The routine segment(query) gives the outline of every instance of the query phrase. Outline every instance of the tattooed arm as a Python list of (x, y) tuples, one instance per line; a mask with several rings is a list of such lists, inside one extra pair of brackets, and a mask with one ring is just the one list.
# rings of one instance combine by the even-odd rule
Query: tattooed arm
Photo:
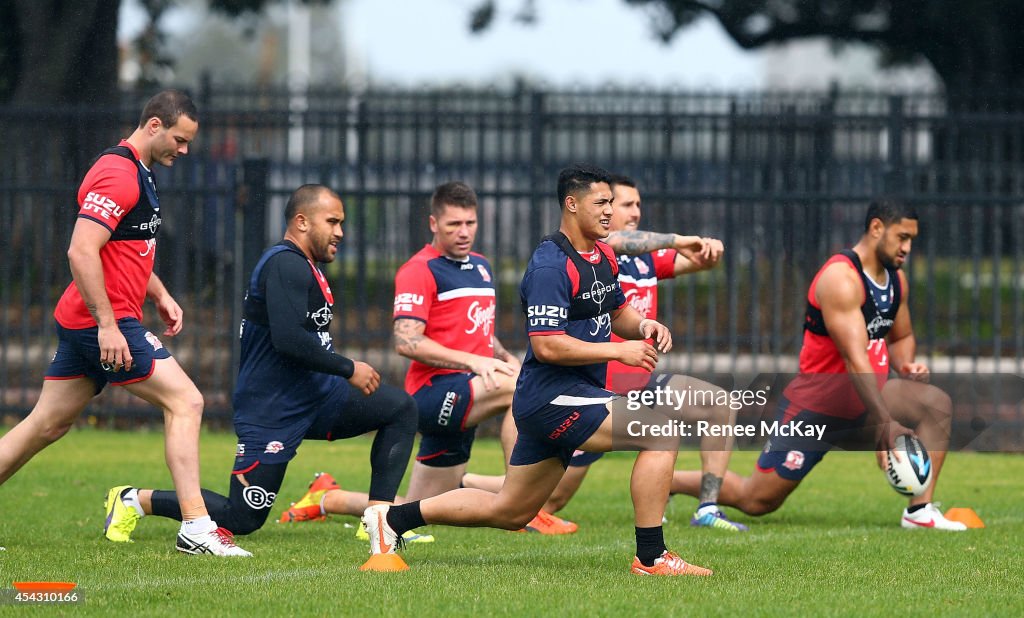
[(690, 252), (698, 254), (703, 254), (709, 251), (707, 239), (697, 236), (685, 236), (672, 233), (659, 233), (637, 230), (618, 230), (610, 233), (605, 241), (617, 255), (639, 255), (662, 249), (674, 249), (681, 252)]
[(480, 375), (491, 376), (495, 371), (513, 376), (515, 370), (510, 364), (500, 358), (490, 358), (446, 347), (425, 335), (426, 322), (409, 318), (397, 318), (394, 322), (394, 347), (397, 353), (405, 357), (434, 367), (467, 371)]

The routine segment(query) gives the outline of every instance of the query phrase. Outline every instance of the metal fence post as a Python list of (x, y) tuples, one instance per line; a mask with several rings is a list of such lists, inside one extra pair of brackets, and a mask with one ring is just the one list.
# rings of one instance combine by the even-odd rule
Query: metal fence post
[(883, 186), (886, 193), (892, 195), (902, 195), (906, 189), (905, 172), (903, 157), (903, 138), (904, 124), (907, 120), (904, 113), (904, 97), (900, 95), (891, 95), (889, 99), (889, 109), (887, 129), (887, 160), (884, 169)]
[(267, 227), (266, 214), (268, 203), (268, 183), (269, 159), (247, 159), (243, 161), (242, 197), (236, 205), (241, 209), (241, 224), (239, 228), (242, 238), (242, 270), (247, 276), (255, 266), (266, 245), (266, 231)]

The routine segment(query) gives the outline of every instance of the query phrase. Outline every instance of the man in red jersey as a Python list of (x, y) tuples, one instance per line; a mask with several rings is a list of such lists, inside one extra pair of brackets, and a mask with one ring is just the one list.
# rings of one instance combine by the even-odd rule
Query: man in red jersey
[[(764, 449), (753, 474), (745, 478), (728, 472), (720, 492), (719, 501), (755, 516), (775, 511), (834, 444), (868, 434), (873, 442), (879, 467), (883, 467), (896, 437), (915, 430), (928, 449), (934, 469), (933, 480), (924, 495), (911, 498), (901, 517), (901, 527), (961, 531), (966, 525), (947, 519), (931, 502), (948, 447), (952, 407), (948, 394), (928, 383), (929, 369), (915, 360), (916, 345), (907, 300), (909, 290), (904, 273), (900, 270), (918, 233), (918, 216), (912, 207), (896, 200), (878, 199), (868, 207), (864, 233), (857, 245), (830, 258), (814, 278), (809, 288), (798, 376), (786, 387), (779, 402), (777, 421), (784, 423), (824, 426), (824, 439), (771, 437)], [(694, 472), (675, 472), (671, 491), (697, 496), (700, 480)], [(890, 367), (903, 379), (887, 380)]]
[[(154, 163), (170, 167), (177, 157), (186, 155), (198, 129), (197, 109), (189, 97), (179, 91), (166, 90), (147, 101), (135, 132), (116, 146), (105, 150), (87, 173), (78, 191), (79, 211), (67, 254), (73, 278), (55, 309), (59, 346), (47, 371), (39, 400), (30, 415), (0, 439), (0, 484), (5, 481), (38, 452), (64, 435), (91, 399), (109, 383), (118, 385), (164, 411), (166, 431), (166, 461), (176, 488), (183, 517), (177, 545), (195, 548), (187, 553), (205, 553), (224, 556), (250, 556), (211, 520), (199, 488), (198, 440), (203, 408), (203, 396), (155, 335), (141, 325), (143, 301), (151, 299), (167, 327), (163, 334), (170, 338), (182, 331), (183, 311), (153, 271), (157, 232), (163, 220), (151, 167)], [(116, 496), (107, 496), (108, 506)]]

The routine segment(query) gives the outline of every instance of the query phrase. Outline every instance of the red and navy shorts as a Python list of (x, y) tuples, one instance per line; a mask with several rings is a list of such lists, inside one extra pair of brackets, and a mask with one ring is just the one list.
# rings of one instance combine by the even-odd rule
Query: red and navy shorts
[(82, 329), (67, 329), (57, 323), (58, 348), (45, 374), (45, 380), (64, 380), (80, 378), (89, 378), (94, 382), (97, 394), (108, 384), (125, 385), (145, 380), (153, 373), (156, 360), (170, 358), (170, 354), (157, 337), (150, 332), (135, 318), (127, 317), (117, 320), (118, 327), (126, 340), (133, 360), (131, 370), (127, 372), (123, 367), (115, 371), (111, 365), (100, 362), (100, 348), (98, 342), (98, 327)]
[(575, 451), (595, 433), (609, 414), (607, 403), (618, 397), (614, 392), (588, 384), (580, 384), (563, 393), (537, 410), (514, 416), (518, 431), (518, 437), (510, 459), (510, 465), (528, 465), (552, 458), (559, 458), (564, 468), (569, 465)]
[(776, 419), (779, 423), (802, 422), (806, 425), (825, 425), (826, 428), (821, 440), (810, 437), (772, 437), (766, 443), (756, 464), (757, 469), (762, 472), (774, 472), (784, 479), (794, 481), (801, 481), (824, 457), (828, 451), (838, 444), (846, 444), (862, 441), (867, 416), (866, 412), (852, 419), (833, 416), (810, 410), (799, 408), (784, 397), (780, 397)]
[(422, 464), (434, 467), (451, 467), (468, 462), (475, 436), (476, 427), (466, 427), (466, 421), (473, 405), (473, 395), (471, 381), (475, 375), (471, 373), (454, 373), (435, 376), (424, 386), (411, 395), (416, 402), (419, 414), (418, 429), (421, 434), (420, 446), (416, 458)]

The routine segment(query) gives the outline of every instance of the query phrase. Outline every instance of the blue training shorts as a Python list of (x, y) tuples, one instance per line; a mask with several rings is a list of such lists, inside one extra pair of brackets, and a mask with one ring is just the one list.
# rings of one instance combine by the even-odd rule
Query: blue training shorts
[(474, 373), (453, 373), (436, 376), (412, 395), (418, 407), (418, 429), (421, 434), (420, 446), (416, 458), (422, 464), (434, 467), (451, 467), (468, 462), (475, 436), (476, 427), (465, 427), (466, 422), (473, 405), (472, 381)]
[(233, 473), (244, 472), (253, 468), (256, 464), (279, 464), (288, 462), (296, 456), (298, 447), (304, 439), (332, 441), (331, 429), (345, 409), (345, 405), (350, 396), (350, 390), (341, 379), (336, 379), (334, 387), (316, 408), (310, 409), (309, 413), (283, 426), (269, 427), (258, 424), (271, 419), (262, 411), (235, 410), (234, 426), (238, 441)]
[(784, 397), (780, 397), (776, 419), (779, 423), (801, 421), (805, 424), (827, 426), (822, 440), (804, 437), (774, 437), (768, 440), (756, 464), (757, 469), (762, 472), (770, 472), (774, 470), (781, 478), (793, 481), (801, 481), (824, 457), (837, 443), (854, 440), (861, 436), (867, 416), (866, 412), (855, 418), (851, 419), (837, 417), (810, 410), (799, 408)]
[(155, 367), (155, 360), (170, 358), (170, 354), (157, 337), (150, 332), (135, 318), (128, 317), (117, 320), (118, 327), (126, 340), (133, 360), (131, 371), (125, 371), (123, 367), (116, 371), (109, 365), (100, 362), (100, 348), (98, 342), (98, 327), (82, 329), (66, 329), (58, 323), (56, 327), (58, 338), (58, 348), (45, 374), (45, 380), (65, 380), (87, 377), (95, 383), (97, 395), (108, 384), (124, 385), (142, 381), (150, 377)]
[(515, 420), (519, 433), (510, 461), (510, 465), (528, 465), (556, 457), (561, 461), (563, 467), (567, 466), (575, 451), (594, 434), (609, 414), (606, 404), (617, 397), (616, 393), (588, 384), (581, 384), (573, 387), (537, 410), (516, 416)]

